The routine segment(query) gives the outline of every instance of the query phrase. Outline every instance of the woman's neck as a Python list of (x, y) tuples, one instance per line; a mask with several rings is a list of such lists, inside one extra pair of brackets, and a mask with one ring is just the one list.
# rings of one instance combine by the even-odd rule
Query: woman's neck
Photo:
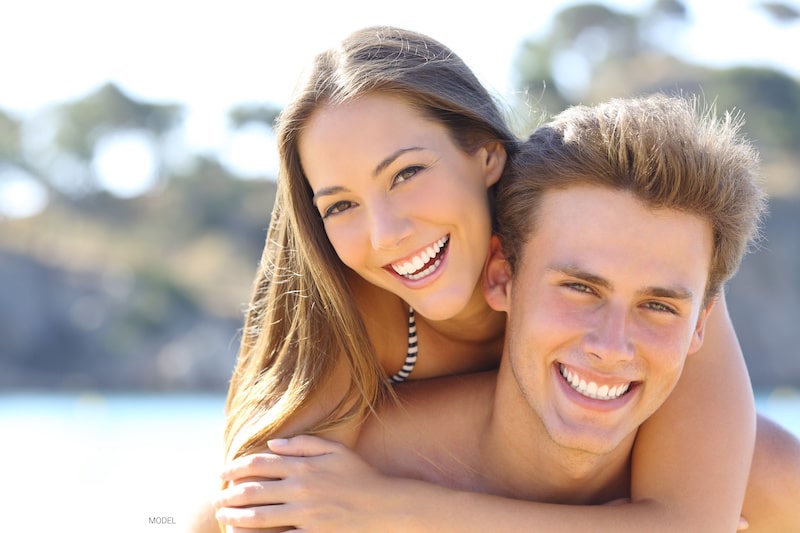
[(418, 314), (416, 318), (419, 352), (419, 358), (412, 379), (432, 377), (441, 375), (458, 374), (480, 371), (496, 368), (499, 363), (503, 345), (505, 328), (505, 313), (498, 312), (490, 308), (480, 292), (478, 301), (473, 300), (461, 313), (447, 320), (432, 321)]

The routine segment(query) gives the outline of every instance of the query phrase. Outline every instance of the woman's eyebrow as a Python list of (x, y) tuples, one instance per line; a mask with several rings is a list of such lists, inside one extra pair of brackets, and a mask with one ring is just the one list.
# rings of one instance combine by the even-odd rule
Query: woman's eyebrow
[(416, 146), (411, 146), (413, 147), (402, 148), (394, 152), (381, 161), (375, 168), (373, 172), (373, 177), (377, 177), (382, 171), (403, 154), (408, 152), (415, 151), (423, 150), (424, 148)]
[[(423, 147), (413, 146), (412, 147), (402, 148), (392, 153), (381, 161), (375, 168), (373, 171), (373, 177), (376, 178), (384, 170), (402, 155), (408, 152), (425, 150)], [(316, 205), (319, 197), (336, 194), (349, 191), (346, 187), (335, 185), (336, 186), (325, 187), (314, 193), (312, 200), (313, 204)]]
[(348, 190), (347, 188), (340, 186), (333, 186), (329, 187), (325, 187), (314, 193), (312, 199), (312, 203), (316, 206), (319, 198), (324, 196), (337, 194), (343, 192), (347, 192)]

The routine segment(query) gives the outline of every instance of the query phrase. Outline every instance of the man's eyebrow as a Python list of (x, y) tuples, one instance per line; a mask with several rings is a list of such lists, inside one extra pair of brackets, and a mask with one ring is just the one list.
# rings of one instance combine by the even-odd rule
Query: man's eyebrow
[[(412, 146), (413, 147), (402, 148), (394, 152), (385, 158), (377, 165), (373, 171), (373, 178), (377, 177), (380, 173), (384, 170), (402, 155), (407, 152), (424, 150), (424, 147)], [(323, 196), (337, 194), (343, 192), (348, 192), (347, 188), (340, 186), (333, 186), (329, 187), (323, 188), (313, 194), (312, 201), (315, 206), (319, 198)]]
[(676, 300), (683, 300), (690, 301), (693, 297), (693, 292), (686, 288), (680, 286), (666, 287), (661, 287), (655, 286), (653, 287), (648, 287), (641, 291), (643, 294), (659, 298), (664, 298)]
[(565, 265), (554, 265), (549, 268), (551, 271), (586, 281), (594, 285), (609, 289), (613, 289), (613, 284), (608, 280), (597, 275), (591, 273), (581, 268), (574, 265), (567, 264)]
[(376, 177), (399, 157), (407, 152), (423, 150), (424, 148), (416, 146), (411, 146), (413, 147), (402, 148), (394, 152), (385, 158), (377, 165), (373, 171), (373, 177)]
[[(555, 265), (549, 269), (554, 272), (585, 281), (592, 284), (609, 290), (613, 289), (613, 284), (607, 279), (587, 271), (574, 265)], [(694, 294), (691, 290), (679, 285), (674, 286), (649, 286), (637, 291), (640, 295), (659, 298), (688, 301), (692, 299)]]

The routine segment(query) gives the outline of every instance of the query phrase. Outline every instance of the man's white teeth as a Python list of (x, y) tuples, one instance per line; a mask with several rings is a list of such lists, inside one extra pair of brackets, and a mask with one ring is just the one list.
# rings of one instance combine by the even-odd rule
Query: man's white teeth
[(391, 265), (392, 269), (398, 274), (412, 280), (418, 280), (432, 273), (440, 264), (441, 260), (437, 259), (431, 264), (422, 270), (430, 261), (436, 257), (448, 241), (449, 237), (445, 236), (434, 243), (410, 260), (403, 263)]
[(574, 390), (587, 397), (602, 400), (613, 400), (623, 395), (630, 387), (630, 383), (622, 384), (610, 387), (607, 385), (598, 386), (595, 382), (590, 381), (588, 382), (578, 376), (562, 365), (558, 365), (561, 374)]

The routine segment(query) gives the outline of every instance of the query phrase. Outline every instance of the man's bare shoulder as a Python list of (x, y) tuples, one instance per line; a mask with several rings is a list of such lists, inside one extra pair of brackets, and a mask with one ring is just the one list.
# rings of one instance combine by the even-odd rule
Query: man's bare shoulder
[(491, 411), (496, 379), (496, 371), (412, 381), (396, 386), (398, 401), (386, 400), (364, 424), (356, 449), (361, 456), (385, 473), (442, 482), (430, 468), (433, 464), (440, 473), (449, 471), (448, 465), (470, 462), (476, 452), (475, 445), (477, 439), (464, 438), (469, 435), (477, 436), (487, 423)]
[(399, 399), (399, 404), (393, 404), (389, 402), (378, 411), (381, 415), (386, 410), (389, 415), (396, 416), (396, 410), (409, 414), (425, 418), (436, 417), (436, 413), (429, 413), (430, 409), (434, 405), (444, 410), (461, 407), (470, 402), (477, 402), (485, 406), (493, 398), (497, 375), (497, 370), (410, 381), (394, 386)]

